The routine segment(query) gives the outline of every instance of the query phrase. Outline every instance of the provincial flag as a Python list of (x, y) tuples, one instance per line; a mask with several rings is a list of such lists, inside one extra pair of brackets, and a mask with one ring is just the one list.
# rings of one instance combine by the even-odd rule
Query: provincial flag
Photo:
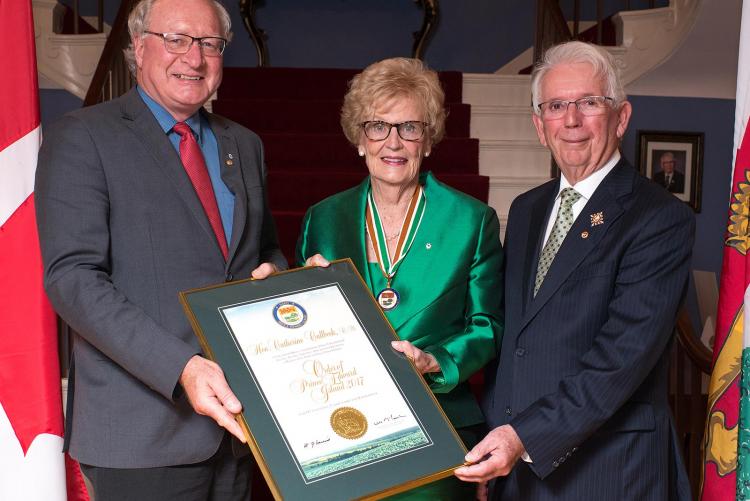
[[(88, 500), (78, 465), (63, 454), (63, 427), (60, 377), (58, 359), (56, 317), (42, 289), (42, 266), (36, 228), (33, 187), (38, 151), (41, 140), (33, 18), (31, 0), (0, 0), (0, 44), (4, 49), (3, 76), (0, 80), (0, 211), (0, 500)], [(66, 483), (66, 462), (68, 467), (68, 479)]]
[(750, 213), (750, 131), (747, 126), (750, 113), (750, 2), (743, 2), (738, 68), (734, 144), (735, 153), (729, 212), (723, 258), (711, 380), (709, 387), (708, 410), (703, 443), (704, 460), (701, 490), (701, 501), (750, 500), (750, 319), (746, 314), (750, 305), (750, 257), (747, 252), (750, 247), (749, 219)]

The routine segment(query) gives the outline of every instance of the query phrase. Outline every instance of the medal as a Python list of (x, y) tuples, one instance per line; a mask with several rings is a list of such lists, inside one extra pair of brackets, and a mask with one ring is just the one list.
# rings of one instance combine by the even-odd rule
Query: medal
[(388, 311), (394, 308), (398, 305), (400, 297), (398, 292), (394, 288), (387, 287), (380, 292), (377, 296), (377, 301), (378, 303), (384, 311)]
[(404, 220), (395, 252), (391, 258), (388, 250), (385, 232), (371, 190), (368, 192), (366, 212), (366, 229), (374, 250), (375, 255), (381, 272), (386, 280), (386, 288), (379, 292), (376, 299), (378, 303), (384, 311), (392, 310), (399, 304), (400, 296), (396, 290), (391, 287), (391, 283), (400, 265), (414, 241), (424, 213), (426, 202), (422, 186), (418, 185), (409, 204)]

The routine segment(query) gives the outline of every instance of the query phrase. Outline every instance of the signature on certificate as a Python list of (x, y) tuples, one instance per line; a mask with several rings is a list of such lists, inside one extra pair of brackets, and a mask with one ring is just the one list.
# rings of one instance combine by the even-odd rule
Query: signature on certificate
[(327, 438), (323, 440), (318, 440), (316, 439), (309, 442), (305, 442), (303, 447), (306, 448), (311, 449), (316, 447), (327, 443), (330, 442), (330, 437)]
[(384, 424), (391, 423), (397, 421), (397, 420), (405, 418), (405, 416), (400, 414), (396, 415), (391, 414), (379, 420), (374, 421), (372, 425), (377, 426)]

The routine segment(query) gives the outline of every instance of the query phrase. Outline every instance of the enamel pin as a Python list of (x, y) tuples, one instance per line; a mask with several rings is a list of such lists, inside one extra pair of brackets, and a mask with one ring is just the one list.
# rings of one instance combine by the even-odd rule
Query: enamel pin
[(590, 215), (591, 227), (595, 226), (600, 225), (604, 223), (604, 213), (602, 212), (598, 212)]

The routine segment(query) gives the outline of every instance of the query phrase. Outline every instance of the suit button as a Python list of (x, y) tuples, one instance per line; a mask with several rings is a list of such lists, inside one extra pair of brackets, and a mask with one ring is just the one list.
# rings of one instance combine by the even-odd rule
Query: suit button
[(553, 461), (553, 463), (552, 464), (554, 468), (557, 468), (559, 465), (558, 461)]
[(566, 458), (564, 457), (562, 457), (558, 460), (560, 465), (561, 464), (565, 461)]
[(506, 415), (510, 416), (512, 414), (512, 410), (510, 406), (506, 407), (505, 411)]
[(228, 272), (225, 277), (225, 281), (227, 282), (231, 282), (233, 279), (233, 274), (230, 272)]
[(515, 355), (518, 357), (522, 357), (526, 354), (526, 350), (523, 348), (517, 348), (515, 352)]

